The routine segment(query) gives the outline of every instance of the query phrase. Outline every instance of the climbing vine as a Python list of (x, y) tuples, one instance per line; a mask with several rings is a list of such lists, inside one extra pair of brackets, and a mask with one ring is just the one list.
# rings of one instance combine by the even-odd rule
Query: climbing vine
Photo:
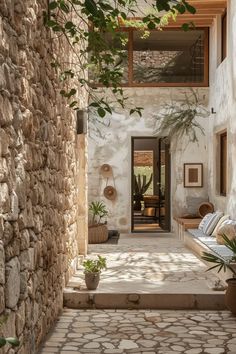
[[(86, 89), (89, 95), (90, 108), (96, 110), (99, 116), (103, 118), (107, 113), (111, 113), (113, 105), (117, 104), (123, 108), (129, 106), (127, 97), (122, 87), (124, 67), (125, 49), (128, 39), (124, 27), (134, 27), (143, 32), (146, 37), (149, 30), (160, 29), (167, 24), (170, 19), (175, 20), (177, 16), (187, 12), (194, 14), (196, 10), (185, 0), (151, 0), (151, 2), (144, 1), (147, 7), (145, 11), (140, 7), (138, 0), (87, 0), (83, 1), (77, 0), (48, 0), (48, 10), (44, 14), (45, 25), (52, 30), (54, 40), (59, 40), (63, 35), (76, 59), (76, 65), (71, 62), (67, 63), (67, 67), (55, 57), (52, 65), (58, 73), (62, 84), (61, 95), (67, 98), (69, 106), (74, 109), (80, 108), (77, 95), (81, 88)], [(141, 115), (142, 107), (130, 107), (130, 114), (137, 113)], [(182, 26), (183, 30), (188, 30), (191, 24), (187, 23)], [(136, 22), (129, 19), (136, 17), (140, 17)], [(105, 87), (106, 94), (100, 94)]]

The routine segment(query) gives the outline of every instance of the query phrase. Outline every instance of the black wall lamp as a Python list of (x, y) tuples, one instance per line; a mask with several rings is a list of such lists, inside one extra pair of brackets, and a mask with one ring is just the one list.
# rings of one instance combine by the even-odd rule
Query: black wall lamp
[(216, 110), (215, 112), (213, 107), (211, 107), (211, 114), (216, 114)]
[(87, 128), (88, 114), (86, 110), (84, 110), (80, 109), (82, 110), (76, 110), (76, 130), (77, 134), (86, 134), (87, 132)]

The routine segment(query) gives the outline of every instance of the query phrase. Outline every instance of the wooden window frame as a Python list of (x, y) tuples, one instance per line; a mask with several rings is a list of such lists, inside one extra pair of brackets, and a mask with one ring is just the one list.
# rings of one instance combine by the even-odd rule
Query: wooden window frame
[[(226, 196), (227, 194), (227, 149), (228, 151), (227, 142), (227, 131), (225, 131), (219, 134), (220, 153), (220, 161), (219, 170), (220, 176), (219, 191), (221, 196)], [(223, 145), (226, 144), (226, 162), (225, 160), (223, 164), (223, 161), (225, 159)], [(225, 139), (226, 137), (226, 141), (225, 143)], [(226, 168), (226, 172), (225, 170)]]
[[(121, 84), (121, 87), (208, 87), (209, 85), (209, 28), (205, 27), (196, 27), (195, 30), (204, 30), (204, 81), (196, 83), (192, 82), (176, 83), (161, 82), (147, 83), (137, 83), (133, 81), (133, 32), (137, 29), (124, 27), (120, 30), (128, 33), (128, 79), (127, 83)], [(181, 31), (181, 28), (171, 27), (162, 29), (165, 31), (172, 30), (177, 31)], [(103, 87), (103, 85), (94, 83), (92, 86), (95, 87)]]
[(221, 22), (221, 62), (225, 61), (224, 60), (227, 56), (227, 11), (224, 11), (226, 12), (222, 15)]

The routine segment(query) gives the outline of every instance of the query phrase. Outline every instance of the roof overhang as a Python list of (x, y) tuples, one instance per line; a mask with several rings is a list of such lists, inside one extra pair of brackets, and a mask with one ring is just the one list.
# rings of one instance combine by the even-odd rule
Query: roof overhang
[(227, 6), (227, 0), (188, 0), (189, 3), (196, 8), (196, 13), (194, 14), (187, 13), (183, 14), (177, 16), (176, 21), (169, 21), (169, 27), (180, 27), (183, 23), (193, 22), (196, 27), (210, 27), (213, 23), (214, 19), (219, 15), (221, 16), (225, 13)]

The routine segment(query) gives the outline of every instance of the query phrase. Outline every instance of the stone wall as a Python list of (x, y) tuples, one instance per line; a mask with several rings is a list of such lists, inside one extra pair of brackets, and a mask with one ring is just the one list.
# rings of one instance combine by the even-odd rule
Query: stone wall
[[(235, 30), (236, 22), (236, 2), (232, 0), (228, 1), (227, 18), (227, 57), (221, 62), (221, 16), (218, 17), (210, 31), (210, 54), (211, 52), (210, 61), (210, 107), (213, 107), (216, 113), (210, 117), (209, 144), (209, 191), (210, 197), (216, 208), (224, 211), (229, 214), (232, 218), (236, 219), (236, 130), (236, 120), (235, 116), (236, 108), (236, 63), (235, 59), (236, 51), (236, 34)], [(227, 164), (228, 168), (227, 189), (227, 196), (221, 196), (217, 186), (219, 183), (219, 152), (217, 134), (227, 129), (228, 143), (228, 153)]]
[[(59, 59), (68, 55), (69, 50), (62, 42), (57, 46), (52, 44), (50, 32), (43, 25), (42, 11), (46, 9), (47, 0), (0, 0), (0, 180), (0, 315), (6, 315), (6, 319), (0, 330), (0, 334), (19, 337), (21, 343), (20, 347), (14, 350), (6, 347), (0, 352), (27, 354), (34, 353), (39, 343), (57, 317), (62, 307), (64, 286), (70, 273), (76, 265), (76, 258), (78, 254), (78, 243), (81, 236), (80, 229), (86, 242), (86, 213), (85, 187), (79, 188), (79, 181), (86, 183), (85, 173), (86, 163), (84, 151), (86, 147), (86, 140), (84, 136), (77, 138), (75, 131), (75, 113), (66, 108), (66, 103), (61, 97), (58, 79), (50, 64), (52, 49)], [(85, 102), (86, 96), (80, 96), (81, 102)]]
[[(127, 88), (125, 93), (133, 104), (144, 108), (141, 118), (137, 116), (130, 116), (128, 111), (117, 111), (113, 113), (112, 117), (103, 119), (103, 124), (94, 121), (92, 115), (90, 118), (90, 126), (88, 176), (88, 196), (89, 202), (96, 200), (103, 200), (109, 209), (108, 224), (109, 228), (126, 232), (131, 230), (131, 137), (146, 136), (157, 136), (156, 129), (158, 125), (157, 116), (166, 104), (183, 99), (185, 93), (190, 93), (189, 88)], [(188, 212), (188, 205), (187, 200), (197, 198), (208, 199), (207, 184), (207, 136), (198, 133), (199, 143), (190, 144), (184, 139), (176, 144), (172, 141), (171, 152), (171, 210), (172, 216), (177, 216), (182, 214)], [(183, 164), (188, 162), (203, 163), (204, 167), (204, 179), (203, 188), (183, 188)], [(99, 172), (100, 166), (105, 163), (112, 165), (114, 178), (108, 180), (108, 184), (114, 184), (117, 190), (117, 199), (111, 202), (103, 197), (103, 190), (107, 183), (106, 179), (102, 178)], [(208, 98), (208, 88), (199, 88), (197, 91), (201, 102), (204, 98), (207, 106)], [(206, 135), (208, 130), (208, 118), (201, 118), (199, 121), (204, 128)]]

